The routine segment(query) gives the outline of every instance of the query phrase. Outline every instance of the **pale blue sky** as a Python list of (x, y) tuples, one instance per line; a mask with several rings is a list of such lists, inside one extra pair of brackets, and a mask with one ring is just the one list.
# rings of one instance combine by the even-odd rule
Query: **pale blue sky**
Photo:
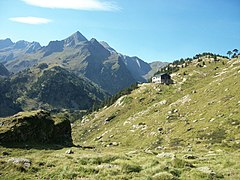
[[(0, 0), (0, 39), (10, 38), (14, 41), (20, 40), (37, 41), (46, 46), (50, 40), (60, 40), (65, 38), (78, 30), (89, 39), (93, 37), (100, 41), (104, 40), (119, 52), (132, 56), (137, 56), (148, 62), (157, 60), (166, 61), (172, 61), (180, 58), (191, 57), (198, 53), (205, 52), (211, 52), (226, 55), (227, 51), (236, 48), (240, 50), (240, 0), (110, 0), (12, 0)], [(36, 17), (45, 19), (27, 19), (32, 23), (34, 22), (40, 24), (29, 24), (17, 22), (18, 21), (27, 21), (24, 19), (15, 19), (19, 17)]]

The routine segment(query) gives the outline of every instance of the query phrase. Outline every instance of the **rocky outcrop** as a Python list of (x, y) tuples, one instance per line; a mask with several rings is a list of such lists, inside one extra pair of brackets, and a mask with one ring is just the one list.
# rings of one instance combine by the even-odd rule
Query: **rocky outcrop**
[(28, 143), (51, 143), (64, 145), (68, 146), (72, 146), (71, 130), (70, 121), (66, 120), (62, 120), (58, 119), (57, 122), (52, 118), (48, 112), (40, 110), (36, 111), (28, 112), (21, 112), (13, 116), (5, 118), (0, 118), (0, 144), (17, 143), (27, 142)]
[(56, 123), (55, 124), (52, 138), (53, 142), (57, 143), (58, 144), (62, 144), (70, 146), (72, 145), (71, 128), (70, 121), (65, 119), (65, 120), (60, 121)]
[(21, 165), (25, 168), (29, 168), (31, 165), (31, 161), (29, 159), (21, 158), (12, 158), (8, 160), (8, 163), (19, 164)]

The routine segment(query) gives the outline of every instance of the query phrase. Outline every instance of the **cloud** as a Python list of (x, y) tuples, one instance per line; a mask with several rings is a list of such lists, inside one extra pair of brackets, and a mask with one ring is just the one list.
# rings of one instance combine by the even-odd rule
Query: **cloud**
[(14, 18), (9, 18), (9, 20), (16, 22), (28, 24), (36, 24), (34, 25), (41, 24), (46, 24), (52, 21), (53, 20), (43, 18), (35, 17), (12, 17)]
[(46, 8), (55, 8), (66, 9), (85, 10), (90, 10), (95, 11), (93, 10), (102, 11), (115, 11), (120, 9), (120, 8), (115, 2), (103, 0), (21, 0), (24, 2), (30, 5)]

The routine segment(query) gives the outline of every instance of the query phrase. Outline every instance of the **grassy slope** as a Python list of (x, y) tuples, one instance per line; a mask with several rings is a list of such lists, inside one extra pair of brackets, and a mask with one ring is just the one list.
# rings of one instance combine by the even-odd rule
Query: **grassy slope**
[[(89, 144), (101, 145), (105, 145), (113, 141), (120, 142), (121, 146), (125, 147), (144, 148), (148, 147), (153, 148), (157, 145), (165, 146), (171, 148), (175, 148), (179, 145), (184, 145), (211, 146), (219, 143), (223, 146), (234, 146), (239, 147), (240, 138), (239, 133), (239, 123), (240, 111), (239, 113), (240, 97), (238, 91), (240, 87), (239, 78), (240, 65), (239, 60), (234, 60), (230, 62), (226, 60), (222, 60), (210, 63), (205, 58), (206, 67), (195, 67), (198, 62), (194, 62), (186, 68), (182, 68), (173, 76), (176, 84), (168, 86), (153, 84), (144, 84), (129, 95), (121, 98), (115, 104), (108, 108), (105, 108), (96, 113), (90, 115), (83, 120), (87, 123), (78, 122), (73, 129), (75, 134), (76, 142), (81, 142), (85, 141)], [(95, 138), (103, 135), (100, 141), (95, 141)], [(113, 117), (109, 123), (105, 121), (111, 116)], [(83, 132), (87, 129), (86, 133)]]
[[(144, 84), (130, 94), (121, 98), (113, 105), (87, 116), (81, 121), (76, 122), (73, 126), (73, 137), (76, 144), (96, 146), (95, 150), (86, 150), (79, 148), (72, 148), (75, 154), (69, 155), (65, 154), (66, 149), (53, 150), (49, 146), (37, 148), (19, 149), (15, 148), (9, 149), (0, 146), (0, 151), (7, 151), (11, 155), (0, 158), (0, 179), (35, 178), (72, 179), (222, 179), (239, 179), (240, 175), (239, 171), (240, 167), (239, 132), (240, 124), (239, 119), (240, 115), (239, 111), (240, 99), (238, 91), (239, 87), (240, 65), (239, 59), (228, 62), (224, 60), (214, 63), (208, 63), (209, 59), (205, 59), (206, 67), (196, 67), (197, 61), (182, 69), (173, 76), (176, 84), (167, 86), (152, 84)], [(11, 157), (22, 157), (32, 159), (32, 166), (28, 169), (5, 162)], [(168, 152), (177, 156), (172, 158), (160, 158), (155, 155)], [(208, 166), (214, 173), (202, 173), (196, 168)], [(193, 154), (197, 159), (187, 159), (182, 157), (187, 154)]]

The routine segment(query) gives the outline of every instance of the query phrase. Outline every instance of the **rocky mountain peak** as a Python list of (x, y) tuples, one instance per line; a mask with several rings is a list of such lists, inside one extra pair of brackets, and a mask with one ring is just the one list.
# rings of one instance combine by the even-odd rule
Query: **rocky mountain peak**
[(110, 54), (108, 50), (101, 45), (103, 44), (101, 44), (96, 40), (98, 39), (93, 38), (88, 42), (90, 42), (90, 46), (89, 49), (92, 53), (96, 54), (100, 57), (109, 56)]
[(31, 42), (29, 45), (28, 49), (27, 49), (26, 53), (33, 53), (40, 49), (41, 47), (40, 43), (36, 42)]
[(59, 52), (63, 51), (64, 47), (64, 41), (50, 41), (48, 45), (45, 47), (44, 47), (43, 51), (45, 52), (43, 56), (44, 57), (49, 55), (55, 52)]
[(96, 40), (98, 39), (92, 38), (89, 42), (95, 47), (101, 49), (105, 51), (107, 50), (101, 43)]
[(101, 44), (96, 40), (98, 39), (92, 38), (91, 38), (90, 42), (93, 44)]
[(10, 46), (14, 44), (11, 40), (10, 38), (6, 38), (8, 39), (0, 40), (0, 49), (2, 49)]
[(72, 47), (82, 42), (84, 42), (89, 41), (78, 31), (76, 32), (64, 40), (64, 42), (65, 46), (70, 47)]
[(18, 41), (14, 44), (14, 48), (17, 49), (23, 49), (27, 47), (30, 43), (26, 41), (22, 40), (19, 41)]

